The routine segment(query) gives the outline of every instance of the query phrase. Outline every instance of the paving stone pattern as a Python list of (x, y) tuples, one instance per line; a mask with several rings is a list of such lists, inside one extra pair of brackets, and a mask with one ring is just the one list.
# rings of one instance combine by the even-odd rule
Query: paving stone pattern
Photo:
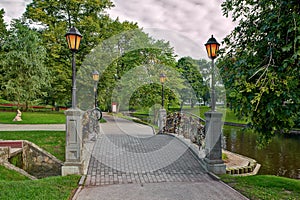
[(196, 157), (183, 143), (176, 138), (168, 135), (149, 135), (141, 137), (115, 130), (113, 131), (107, 131), (99, 136), (96, 142), (91, 158), (86, 181), (86, 186), (97, 186), (117, 184), (126, 184), (135, 183), (139, 184), (148, 183), (171, 182), (196, 182), (209, 181), (211, 179), (204, 170)]

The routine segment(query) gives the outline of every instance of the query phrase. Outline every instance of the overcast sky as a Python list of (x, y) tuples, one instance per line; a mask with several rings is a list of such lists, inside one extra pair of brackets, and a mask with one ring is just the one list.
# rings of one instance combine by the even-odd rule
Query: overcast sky
[[(170, 41), (171, 45), (175, 47), (175, 51), (180, 57), (185, 56), (190, 56), (196, 58), (206, 58), (206, 54), (204, 45), (209, 38), (213, 34), (219, 43), (234, 28), (234, 24), (228, 19), (222, 16), (221, 6), (222, 0), (147, 0), (113, 0), (115, 7), (108, 11), (112, 18), (118, 17), (121, 21), (126, 20), (135, 22), (147, 32), (158, 39), (164, 39)], [(5, 9), (6, 14), (4, 19), (8, 22), (12, 19), (20, 17), (25, 10), (25, 6), (32, 0), (0, 0), (0, 7)]]

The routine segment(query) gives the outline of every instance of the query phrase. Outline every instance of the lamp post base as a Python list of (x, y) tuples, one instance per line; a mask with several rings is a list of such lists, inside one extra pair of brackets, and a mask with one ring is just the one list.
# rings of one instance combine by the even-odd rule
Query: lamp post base
[(219, 161), (219, 162), (212, 161), (206, 158), (205, 157), (204, 161), (206, 165), (206, 167), (208, 171), (213, 173), (216, 174), (226, 174), (226, 166), (223, 161)]
[(62, 175), (75, 174), (82, 174), (83, 172), (82, 168), (83, 168), (82, 148), (83, 144), (82, 137), (82, 116), (83, 112), (79, 109), (75, 108), (72, 108), (65, 111), (66, 119), (66, 154), (65, 152), (66, 160), (64, 165), (62, 168)]
[(165, 109), (160, 109), (159, 112), (159, 122), (158, 120), (159, 133), (163, 133), (163, 129), (165, 126), (166, 118), (167, 114)]
[(222, 152), (221, 139), (222, 123), (221, 119), (222, 117), (222, 113), (214, 112), (206, 112), (205, 115), (206, 121), (205, 130), (206, 134), (205, 141), (205, 146), (206, 156), (204, 160), (207, 166), (207, 169), (211, 172), (212, 172), (216, 174), (225, 174), (226, 172), (226, 165), (225, 165), (223, 160), (222, 159)]
[(63, 167), (62, 165), (62, 176), (72, 175), (74, 174), (78, 175), (82, 175), (83, 173), (83, 162), (65, 162)]

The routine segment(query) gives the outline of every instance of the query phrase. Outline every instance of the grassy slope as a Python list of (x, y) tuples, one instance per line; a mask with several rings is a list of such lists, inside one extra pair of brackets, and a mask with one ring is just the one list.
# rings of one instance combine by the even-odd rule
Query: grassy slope
[(63, 131), (0, 131), (0, 139), (7, 140), (27, 140), (34, 143), (58, 158), (59, 159), (63, 161), (65, 160), (65, 132)]
[(261, 175), (241, 177), (235, 176), (224, 175), (220, 177), (223, 181), (242, 193), (246, 196), (251, 199), (257, 200), (270, 199), (274, 200), (287, 199), (296, 199), (294, 200), (300, 199), (300, 181), (292, 179), (287, 178), (268, 175)]
[[(65, 199), (69, 199), (70, 195), (77, 187), (79, 176), (53, 177), (37, 180), (27, 180), (27, 178), (11, 170), (9, 170), (2, 166), (0, 166), (0, 199)], [(46, 150), (61, 160), (64, 160), (65, 146), (65, 131), (19, 131), (17, 132), (0, 132), (0, 139), (25, 139), (34, 143), (38, 145), (42, 148)]]
[(3, 181), (12, 181), (12, 180), (16, 181), (29, 180), (27, 177), (19, 173), (12, 170), (10, 170), (6, 168), (5, 167), (0, 165), (0, 182)]
[(49, 112), (51, 113), (43, 112), (23, 112), (21, 117), (22, 119), (22, 121), (18, 122), (14, 122), (12, 121), (16, 115), (16, 112), (0, 112), (0, 123), (11, 124), (64, 124), (66, 120), (66, 116), (61, 112)]
[(23, 200), (28, 199), (35, 200), (46, 199), (69, 199), (71, 194), (77, 187), (78, 182), (80, 177), (76, 175), (68, 176), (60, 177), (62, 176), (52, 177), (47, 178), (31, 181), (33, 180), (17, 181), (0, 181), (0, 199), (14, 199)]

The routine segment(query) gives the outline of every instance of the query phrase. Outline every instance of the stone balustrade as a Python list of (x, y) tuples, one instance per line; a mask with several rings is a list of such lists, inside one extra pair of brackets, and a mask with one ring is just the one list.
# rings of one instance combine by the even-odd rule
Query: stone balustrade
[(163, 130), (164, 133), (172, 133), (176, 134), (181, 135), (185, 138), (198, 145), (199, 149), (203, 149), (205, 146), (205, 132), (204, 123), (205, 121), (197, 116), (190, 113), (176, 112), (168, 115), (167, 116), (166, 120), (166, 124)]

